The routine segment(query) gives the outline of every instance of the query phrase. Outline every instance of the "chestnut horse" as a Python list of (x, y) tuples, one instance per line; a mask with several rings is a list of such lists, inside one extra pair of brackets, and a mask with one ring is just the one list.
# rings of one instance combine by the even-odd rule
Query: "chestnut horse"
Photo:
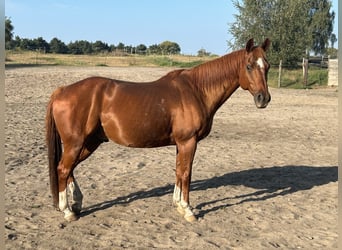
[[(91, 77), (80, 81), (68, 86), (58, 88), (51, 96), (47, 109), (46, 121), (50, 182), (54, 205), (58, 209), (64, 213), (65, 219), (69, 221), (76, 220), (82, 208), (82, 202), (83, 196), (73, 174), (75, 167), (93, 153), (101, 143), (106, 142), (110, 139), (116, 143), (130, 147), (146, 148), (176, 145), (176, 177), (173, 200), (178, 210), (188, 222), (196, 219), (189, 205), (189, 192), (193, 161), (196, 149), (197, 143), (208, 135), (211, 129), (214, 115), (218, 109), (232, 94), (239, 86), (248, 91), (254, 96), (254, 101), (257, 108), (265, 108), (271, 99), (268, 89), (267, 76), (269, 65), (266, 59), (266, 51), (270, 44), (269, 38), (265, 40), (261, 46), (254, 46), (254, 42), (251, 38), (244, 48), (190, 69), (181, 69), (173, 71), (153, 82), (135, 83), (99, 77)], [(71, 200), (69, 205), (67, 194), (68, 187), (71, 194)]]

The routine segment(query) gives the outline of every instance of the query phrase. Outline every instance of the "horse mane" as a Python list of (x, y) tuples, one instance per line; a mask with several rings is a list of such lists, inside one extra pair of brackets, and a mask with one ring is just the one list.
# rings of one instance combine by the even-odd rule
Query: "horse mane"
[(237, 80), (237, 76), (238, 72), (241, 62), (244, 57), (245, 50), (243, 49), (241, 50), (235, 51), (231, 53), (218, 58), (207, 62), (197, 66), (191, 69), (189, 69), (189, 73), (192, 77), (193, 83), (197, 88), (204, 91), (213, 88), (217, 87), (214, 83), (225, 83), (223, 82), (233, 83)]
[(159, 79), (173, 79), (179, 76), (184, 70), (185, 69), (177, 69), (169, 72), (164, 76)]
[(199, 65), (192, 68), (186, 69), (178, 69), (171, 71), (159, 79), (157, 80), (160, 81), (174, 79), (178, 77), (186, 76), (186, 78), (191, 78), (186, 81), (190, 84), (196, 89), (204, 93), (206, 92), (210, 92), (215, 89), (225, 87), (224, 85), (231, 84), (235, 83), (237, 80), (239, 68), (245, 54), (245, 49), (241, 49), (212, 60)]

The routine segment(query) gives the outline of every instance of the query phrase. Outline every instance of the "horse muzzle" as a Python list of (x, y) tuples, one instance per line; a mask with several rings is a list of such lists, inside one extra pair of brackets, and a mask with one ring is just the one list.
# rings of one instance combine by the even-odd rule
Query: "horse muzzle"
[(268, 104), (271, 100), (271, 95), (268, 93), (265, 94), (261, 92), (260, 92), (256, 94), (255, 93), (254, 98), (255, 104), (257, 108), (266, 108)]

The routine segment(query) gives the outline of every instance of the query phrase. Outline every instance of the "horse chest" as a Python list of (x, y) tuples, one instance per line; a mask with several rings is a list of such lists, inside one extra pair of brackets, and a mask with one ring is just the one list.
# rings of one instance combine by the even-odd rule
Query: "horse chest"
[(173, 115), (173, 120), (172, 129), (175, 140), (179, 139), (184, 140), (191, 138), (195, 135), (199, 140), (205, 137), (209, 134), (211, 127), (212, 122), (212, 118), (205, 113), (204, 110), (197, 107), (193, 107), (186, 110), (181, 110), (177, 112)]

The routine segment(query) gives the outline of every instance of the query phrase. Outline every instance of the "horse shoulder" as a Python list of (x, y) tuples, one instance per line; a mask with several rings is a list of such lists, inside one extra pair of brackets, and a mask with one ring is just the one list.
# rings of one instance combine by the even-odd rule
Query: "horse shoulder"
[(198, 137), (199, 140), (203, 138), (210, 132), (212, 121), (211, 123), (212, 118), (208, 113), (204, 102), (201, 96), (191, 84), (191, 78), (184, 72), (186, 74), (181, 74), (171, 81), (173, 86), (179, 94), (179, 99), (177, 104), (177, 108), (173, 110), (173, 132), (175, 137), (178, 137), (178, 139), (185, 140), (194, 136)]

